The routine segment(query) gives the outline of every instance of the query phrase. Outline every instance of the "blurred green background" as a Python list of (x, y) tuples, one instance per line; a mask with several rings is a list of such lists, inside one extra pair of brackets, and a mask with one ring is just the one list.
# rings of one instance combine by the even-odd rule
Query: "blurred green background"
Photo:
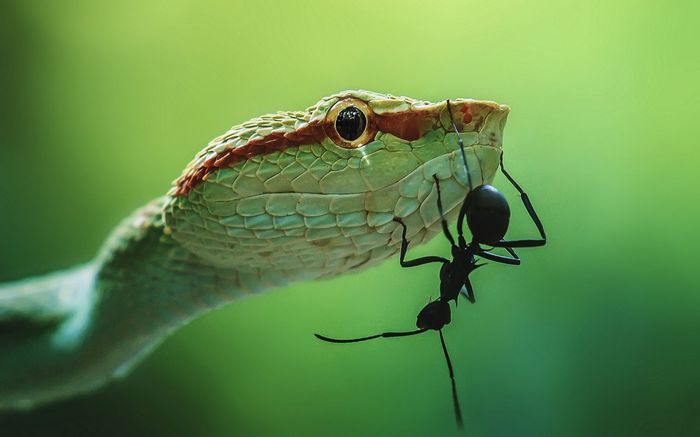
[[(230, 1), (72, 1), (2, 0), (0, 10), (0, 280), (10, 280), (66, 267), (90, 259), (112, 227), (132, 210), (164, 192), (201, 146), (236, 123), (278, 109), (301, 109), (340, 89), (362, 88), (432, 100), (461, 96), (494, 100), (512, 106), (504, 143), (510, 170), (531, 194), (552, 240), (546, 249), (523, 251), (524, 263), (519, 269), (491, 264), (473, 275), (479, 304), (459, 307), (446, 334), (456, 371), (468, 436), (582, 435), (700, 435), (700, 290), (698, 276), (698, 138), (700, 3), (689, 1), (381, 1), (234, 3)], [(1, 435), (359, 435), (456, 435), (447, 374), (436, 335), (334, 348), (312, 339), (315, 331), (351, 336), (412, 327), (418, 310), (439, 291), (436, 267), (402, 270), (395, 261), (376, 269), (326, 282), (304, 283), (245, 299), (194, 322), (174, 335), (128, 378), (94, 394), (28, 412), (0, 416)], [(535, 235), (515, 195), (500, 176), (495, 183), (507, 192), (515, 214), (511, 236)], [(412, 254), (449, 253), (446, 241), (439, 237)]]

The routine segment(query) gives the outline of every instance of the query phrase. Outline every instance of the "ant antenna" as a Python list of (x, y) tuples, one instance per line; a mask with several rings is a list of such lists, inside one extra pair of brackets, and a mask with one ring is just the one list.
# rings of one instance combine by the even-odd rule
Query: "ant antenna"
[[(469, 167), (467, 163), (466, 156), (464, 148), (464, 144), (458, 129), (454, 121), (453, 115), (451, 110), (450, 103), (449, 99), (447, 99), (447, 107), (450, 118), (451, 125), (457, 137), (457, 140), (460, 147), (463, 162), (467, 175), (469, 186), (470, 193), (474, 189), (473, 185)], [(466, 212), (465, 206), (466, 204), (466, 197), (458, 216), (457, 223), (458, 234), (461, 236), (463, 233), (463, 223)]]
[(458, 145), (459, 145), (464, 166), (467, 173), (468, 181), (470, 191), (473, 188), (472, 181), (469, 169), (466, 158), (463, 141), (454, 121), (449, 99), (447, 99), (447, 109), (450, 117), (450, 121), (454, 131), (456, 133)]

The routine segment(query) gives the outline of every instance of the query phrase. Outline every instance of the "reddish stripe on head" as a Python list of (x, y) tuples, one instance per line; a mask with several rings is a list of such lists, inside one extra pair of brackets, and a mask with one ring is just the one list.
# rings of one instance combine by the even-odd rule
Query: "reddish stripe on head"
[(273, 133), (262, 138), (251, 141), (239, 147), (225, 150), (214, 157), (205, 161), (199, 168), (192, 169), (182, 176), (176, 182), (175, 196), (186, 196), (190, 190), (202, 182), (207, 175), (221, 168), (229, 167), (239, 162), (244, 161), (258, 155), (266, 154), (303, 144), (321, 143), (325, 137), (323, 123), (314, 123), (288, 133)]
[(422, 137), (427, 129), (435, 122), (435, 113), (431, 111), (421, 110), (409, 110), (406, 111), (382, 114), (381, 115), (375, 114), (374, 121), (377, 127), (380, 131), (388, 133), (407, 141), (414, 141)]
[[(186, 196), (191, 189), (203, 181), (207, 175), (221, 168), (229, 167), (239, 162), (261, 155), (303, 144), (321, 143), (327, 136), (326, 131), (335, 129), (332, 121), (320, 121), (288, 133), (274, 133), (259, 139), (251, 141), (240, 147), (225, 150), (216, 156), (205, 161), (200, 167), (191, 169), (177, 180), (175, 194), (177, 196)], [(435, 123), (437, 112), (428, 110), (408, 110), (406, 111), (381, 114), (371, 114), (369, 122), (382, 132), (389, 133), (406, 141), (414, 141), (422, 137), (426, 131)]]

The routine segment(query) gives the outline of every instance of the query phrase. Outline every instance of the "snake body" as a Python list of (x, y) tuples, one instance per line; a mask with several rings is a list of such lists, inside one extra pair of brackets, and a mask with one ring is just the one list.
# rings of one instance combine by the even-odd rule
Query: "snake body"
[[(439, 178), (445, 210), (454, 213), (471, 186), (491, 182), (497, 169), (508, 107), (491, 102), (462, 99), (434, 103), (364, 91), (346, 91), (324, 98), (304, 111), (267, 114), (234, 127), (201, 150), (166, 194), (135, 212), (117, 227), (91, 263), (65, 271), (0, 286), (0, 408), (24, 408), (91, 390), (116, 377), (123, 376), (169, 334), (192, 319), (243, 295), (296, 281), (326, 278), (370, 267), (398, 253), (402, 234), (395, 217), (405, 223), (412, 246), (430, 240), (440, 229), (433, 175)], [(367, 120), (359, 138), (350, 141), (339, 134), (335, 124), (339, 111), (350, 106), (361, 109)], [(453, 120), (464, 142), (470, 177), (462, 164)]]

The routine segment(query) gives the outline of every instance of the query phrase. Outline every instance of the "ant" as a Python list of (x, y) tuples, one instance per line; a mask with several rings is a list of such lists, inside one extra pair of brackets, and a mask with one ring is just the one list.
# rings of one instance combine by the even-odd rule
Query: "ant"
[[(370, 340), (382, 337), (386, 338), (416, 335), (432, 330), (438, 331), (451, 382), (453, 403), (456, 421), (459, 428), (464, 427), (457, 393), (453, 369), (442, 331), (443, 327), (451, 322), (451, 313), (449, 301), (454, 300), (456, 306), (459, 294), (472, 303), (476, 301), (469, 274), (485, 264), (477, 263), (477, 257), (496, 262), (511, 265), (519, 265), (521, 261), (513, 248), (537, 247), (546, 245), (546, 237), (544, 229), (527, 195), (504, 168), (501, 154), (500, 165), (501, 171), (519, 193), (524, 206), (539, 232), (541, 239), (503, 240), (509, 225), (510, 209), (504, 196), (493, 186), (486, 184), (476, 187), (468, 192), (460, 209), (457, 222), (458, 238), (456, 242), (449, 229), (444, 215), (438, 178), (433, 176), (437, 191), (437, 204), (443, 232), (451, 245), (452, 260), (438, 256), (427, 256), (411, 260), (405, 260), (409, 242), (406, 238), (407, 227), (399, 219), (395, 219), (403, 228), (400, 255), (400, 265), (405, 268), (409, 268), (431, 263), (441, 263), (440, 276), (440, 297), (430, 302), (418, 314), (416, 324), (417, 330), (398, 332), (387, 332), (365, 337), (350, 339), (336, 339), (314, 334), (320, 340), (335, 343), (350, 343)], [(465, 167), (469, 176), (463, 143), (456, 126), (453, 120), (452, 125), (456, 133)], [(495, 248), (504, 248), (511, 256), (498, 255), (481, 247), (482, 244)], [(472, 236), (471, 242), (467, 244), (463, 232), (463, 225), (465, 218)], [(448, 101), (447, 107), (452, 119), (452, 113)], [(468, 182), (471, 188), (471, 176)]]

